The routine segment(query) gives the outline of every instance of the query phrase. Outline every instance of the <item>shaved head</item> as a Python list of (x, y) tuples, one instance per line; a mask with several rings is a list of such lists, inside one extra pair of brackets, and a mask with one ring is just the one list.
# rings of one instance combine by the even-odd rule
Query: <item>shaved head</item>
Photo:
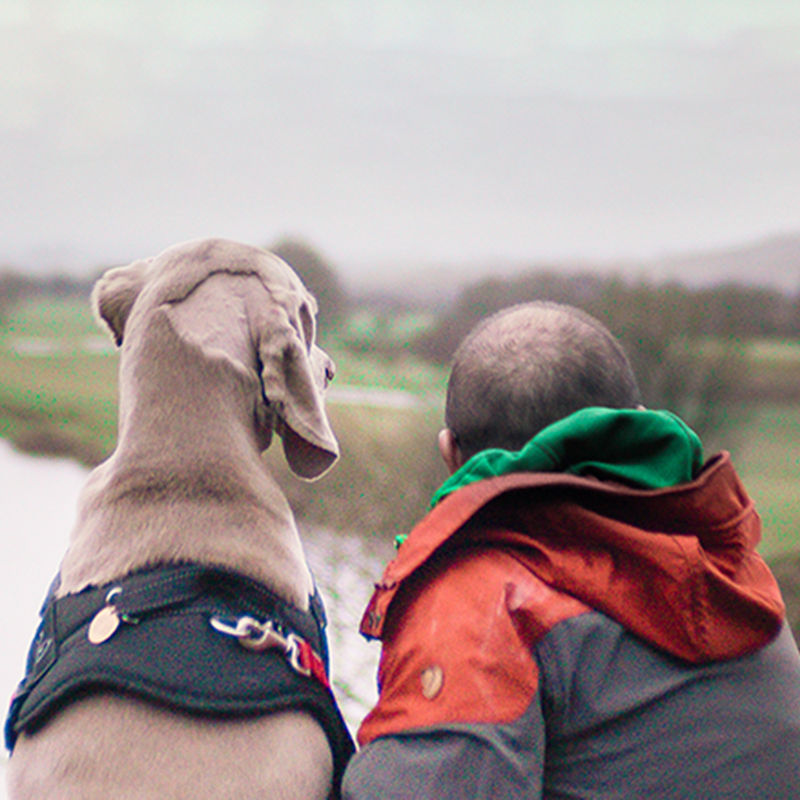
[(552, 423), (586, 407), (635, 408), (641, 403), (640, 392), (627, 357), (616, 339), (606, 327), (586, 313), (570, 306), (544, 302), (535, 302), (511, 307), (484, 320), (463, 341), (456, 352), (448, 386), (445, 419), (464, 458), (488, 448), (520, 449), (538, 432)]

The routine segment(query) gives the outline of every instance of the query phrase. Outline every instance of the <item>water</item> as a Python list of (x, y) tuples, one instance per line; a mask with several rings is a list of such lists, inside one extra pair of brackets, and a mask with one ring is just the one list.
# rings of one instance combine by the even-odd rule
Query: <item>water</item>
[(358, 632), (358, 625), (374, 584), (382, 571), (383, 559), (368, 549), (361, 537), (354, 535), (344, 535), (325, 529), (302, 530), (308, 559), (325, 602), (329, 623), (328, 635), (331, 654), (331, 669), (333, 688), (345, 719), (353, 733), (377, 699), (376, 674), (379, 643), (367, 643)]
[[(0, 604), (0, 632), (3, 644), (0, 648), (0, 694), (3, 710), (21, 676), (29, 643), (38, 621), (38, 609), (66, 548), (75, 513), (78, 494), (88, 472), (72, 462), (21, 455), (13, 450), (9, 443), (0, 438)], [(333, 688), (346, 721), (353, 732), (376, 699), (375, 678), (378, 644), (365, 642), (357, 632), (360, 616), (388, 552), (379, 554), (370, 549), (361, 537), (318, 528), (302, 530), (305, 549), (328, 611)], [(0, 800), (5, 800), (5, 781), (0, 768)]]

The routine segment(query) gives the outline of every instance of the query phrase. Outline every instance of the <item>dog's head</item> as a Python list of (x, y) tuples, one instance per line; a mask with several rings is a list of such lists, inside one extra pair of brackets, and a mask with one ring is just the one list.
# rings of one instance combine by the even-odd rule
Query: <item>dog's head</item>
[(333, 373), (333, 361), (315, 344), (317, 303), (295, 272), (277, 256), (257, 248), (218, 239), (212, 239), (178, 245), (153, 258), (110, 270), (96, 283), (93, 293), (93, 306), (98, 317), (110, 330), (118, 346), (122, 346), (128, 329), (132, 330), (152, 307), (183, 302), (204, 280), (218, 273), (257, 277), (265, 290), (259, 294), (264, 299), (249, 313), (247, 337), (256, 349), (255, 360), (259, 368), (264, 404), (257, 422), (259, 439), (264, 449), (269, 445), (273, 429), (281, 436), (287, 460), (295, 474), (308, 479), (320, 476), (330, 468), (338, 457), (339, 449), (324, 408), (323, 392)]

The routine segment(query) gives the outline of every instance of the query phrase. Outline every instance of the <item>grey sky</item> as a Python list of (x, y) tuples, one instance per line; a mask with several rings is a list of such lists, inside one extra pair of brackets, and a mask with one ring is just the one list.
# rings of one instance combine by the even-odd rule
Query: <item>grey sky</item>
[(62, 263), (86, 267), (147, 255), (182, 239), (216, 234), (264, 245), (284, 233), (304, 235), (345, 271), (396, 263), (646, 257), (742, 243), (800, 228), (800, 4), (794, 0), (335, 0), (1, 0), (0, 16), (0, 261), (39, 267)]

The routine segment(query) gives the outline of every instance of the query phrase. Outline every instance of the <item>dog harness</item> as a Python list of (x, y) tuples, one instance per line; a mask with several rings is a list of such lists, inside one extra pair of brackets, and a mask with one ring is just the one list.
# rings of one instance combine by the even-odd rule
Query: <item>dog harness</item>
[(221, 568), (189, 564), (138, 572), (115, 582), (56, 599), (57, 578), (41, 610), (42, 619), (29, 652), (25, 677), (14, 695), (5, 728), (6, 747), (11, 751), (20, 732), (32, 733), (41, 728), (58, 709), (84, 695), (101, 690), (123, 691), (189, 713), (218, 716), (243, 716), (301, 709), (313, 714), (327, 734), (334, 760), (334, 794), (338, 793), (341, 777), (355, 747), (329, 687), (325, 612), (317, 591), (306, 613), (289, 604), (261, 584), (241, 574)]

